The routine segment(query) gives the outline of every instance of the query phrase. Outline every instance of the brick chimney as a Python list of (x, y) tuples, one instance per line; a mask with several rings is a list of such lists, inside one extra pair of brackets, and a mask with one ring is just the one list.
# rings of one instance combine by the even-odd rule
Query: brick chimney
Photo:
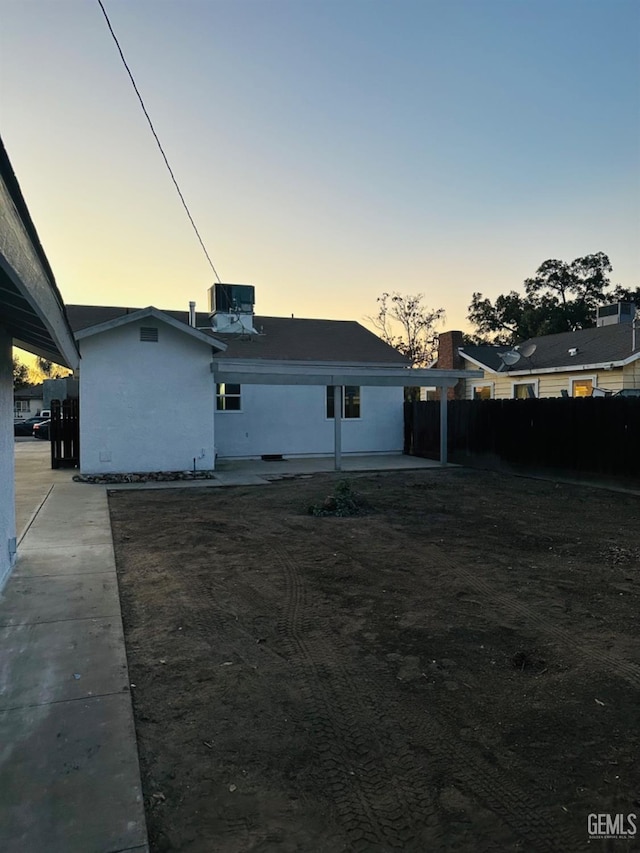
[[(459, 354), (458, 349), (463, 346), (463, 332), (456, 330), (442, 333), (439, 336), (438, 349), (438, 357), (435, 367), (439, 369), (450, 370), (452, 369), (459, 370), (465, 369), (465, 362)], [(447, 399), (456, 399), (464, 397), (464, 380), (458, 380), (456, 386), (448, 389)], [(439, 392), (437, 397), (439, 400)]]
[(464, 361), (458, 353), (458, 348), (463, 346), (463, 336), (461, 331), (450, 331), (439, 334), (437, 365), (434, 365), (439, 369), (464, 369)]

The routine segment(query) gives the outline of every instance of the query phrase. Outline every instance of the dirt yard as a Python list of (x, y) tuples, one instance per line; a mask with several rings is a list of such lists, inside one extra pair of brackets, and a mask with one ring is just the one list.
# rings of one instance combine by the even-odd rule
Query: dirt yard
[(355, 517), (312, 517), (307, 510), (333, 492), (339, 479), (331, 474), (256, 487), (109, 493), (148, 823), (152, 850), (188, 853), (340, 853), (344, 851), (563, 851), (640, 849), (640, 825), (635, 839), (588, 842), (589, 813), (640, 815), (640, 575), (639, 498), (587, 488), (461, 469), (348, 477), (353, 489), (368, 503), (368, 513)]

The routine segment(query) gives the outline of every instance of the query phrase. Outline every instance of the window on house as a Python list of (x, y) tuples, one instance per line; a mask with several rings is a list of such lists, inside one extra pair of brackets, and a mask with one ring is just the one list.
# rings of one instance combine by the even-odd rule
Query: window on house
[[(342, 391), (342, 418), (355, 419), (360, 418), (360, 386), (343, 386)], [(334, 418), (335, 407), (334, 394), (334, 386), (327, 386), (326, 391), (326, 408), (327, 418)]]
[(588, 397), (592, 396), (594, 384), (592, 378), (582, 378), (578, 379), (572, 380), (571, 385), (571, 393), (573, 397)]
[(219, 411), (241, 411), (241, 384), (218, 383), (216, 386), (216, 409)]
[(30, 412), (30, 401), (26, 400), (15, 400), (14, 403), (14, 414), (18, 415), (19, 414)]
[(536, 388), (535, 383), (526, 383), (515, 383), (513, 387), (513, 398), (518, 399), (527, 399), (536, 397)]
[(158, 327), (140, 327), (140, 341), (145, 342), (158, 342)]
[(493, 394), (492, 392), (493, 390), (491, 385), (477, 385), (473, 387), (473, 399), (476, 400), (481, 399), (483, 400), (492, 398)]

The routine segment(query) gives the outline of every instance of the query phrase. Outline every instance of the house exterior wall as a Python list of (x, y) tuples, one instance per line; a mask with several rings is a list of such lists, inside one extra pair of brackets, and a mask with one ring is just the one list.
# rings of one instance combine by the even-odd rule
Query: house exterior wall
[(623, 388), (640, 388), (640, 360), (638, 360), (627, 365), (623, 369)]
[(0, 326), (0, 590), (6, 580), (15, 561), (14, 549), (10, 547), (16, 535), (15, 520), (14, 450), (13, 425), (13, 384), (12, 361), (12, 337)]
[(62, 401), (68, 398), (78, 398), (79, 394), (79, 389), (78, 380), (71, 377), (62, 377), (64, 378), (46, 379), (43, 382), (43, 408), (50, 409), (52, 401), (57, 399)]
[[(145, 319), (81, 340), (80, 399), (80, 467), (83, 474), (106, 473), (145, 472), (161, 470), (192, 470), (195, 456), (197, 469), (214, 469), (214, 390), (210, 347), (153, 318)], [(140, 340), (140, 327), (158, 327), (158, 342), (144, 342)]]
[(18, 392), (14, 397), (14, 416), (18, 419), (25, 419), (39, 414), (43, 407), (43, 398), (39, 397), (21, 398)]
[[(571, 396), (571, 380), (581, 377), (594, 377), (596, 387), (616, 392), (624, 387), (638, 387), (633, 383), (632, 374), (629, 370), (634, 365), (628, 365), (624, 368), (615, 368), (611, 370), (575, 370), (563, 372), (513, 376), (514, 375), (491, 373), (485, 370), (485, 380), (466, 380), (465, 399), (473, 399), (473, 388), (480, 385), (493, 385), (493, 397), (497, 399), (513, 398), (513, 383), (528, 382), (534, 382), (537, 386), (537, 397), (562, 397), (562, 390), (566, 390)], [(640, 373), (638, 379), (640, 385)]]
[[(219, 457), (259, 457), (266, 454), (299, 455), (320, 455), (334, 453), (334, 420), (326, 418), (326, 388), (322, 386), (282, 385), (242, 385), (241, 390), (241, 411), (216, 412), (216, 446)], [(360, 419), (342, 419), (342, 452), (347, 453), (400, 452), (403, 448), (403, 405), (404, 393), (402, 388), (361, 387)]]

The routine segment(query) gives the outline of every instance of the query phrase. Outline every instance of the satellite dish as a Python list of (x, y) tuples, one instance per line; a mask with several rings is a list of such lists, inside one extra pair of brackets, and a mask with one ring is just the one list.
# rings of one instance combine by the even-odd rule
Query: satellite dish
[(515, 364), (520, 360), (521, 356), (520, 352), (514, 351), (516, 350), (512, 350), (498, 355), (506, 366), (511, 366)]
[(520, 354), (526, 358), (530, 358), (536, 350), (537, 346), (535, 343), (529, 343), (517, 348)]

